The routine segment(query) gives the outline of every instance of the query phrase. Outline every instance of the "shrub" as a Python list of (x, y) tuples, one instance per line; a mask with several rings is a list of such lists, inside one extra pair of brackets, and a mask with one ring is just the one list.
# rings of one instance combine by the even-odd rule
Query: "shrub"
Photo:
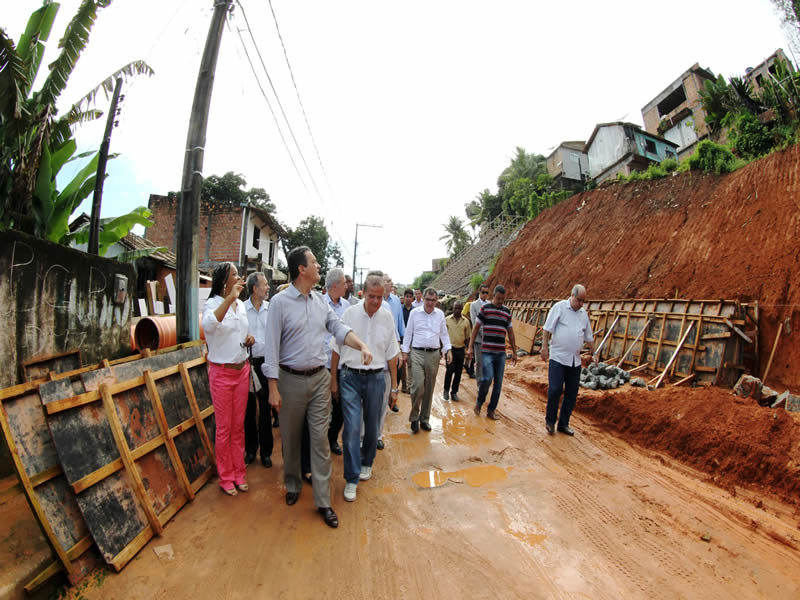
[(470, 275), (470, 284), (472, 291), (477, 290), (484, 281), (484, 277), (480, 273), (476, 272)]
[(742, 166), (743, 162), (738, 160), (727, 146), (715, 143), (709, 140), (704, 140), (698, 144), (697, 150), (686, 161), (690, 170), (698, 170), (703, 172), (719, 174), (728, 173), (733, 171)]
[(730, 130), (731, 146), (733, 150), (738, 156), (746, 158), (755, 158), (769, 153), (773, 148), (776, 142), (769, 127), (763, 124), (752, 114), (748, 112), (742, 112), (735, 116)]

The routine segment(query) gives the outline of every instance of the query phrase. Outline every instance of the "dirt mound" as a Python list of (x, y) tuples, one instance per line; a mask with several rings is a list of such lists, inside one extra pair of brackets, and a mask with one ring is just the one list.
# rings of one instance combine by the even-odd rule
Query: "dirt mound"
[[(736, 299), (749, 302), (758, 301), (761, 308), (760, 354), (762, 374), (780, 322), (790, 317), (792, 331), (800, 333), (800, 146), (796, 146), (753, 163), (732, 174), (721, 176), (687, 173), (655, 181), (612, 185), (575, 196), (529, 222), (514, 242), (499, 255), (489, 284), (504, 283), (511, 298), (541, 298), (566, 297), (574, 283), (584, 283), (591, 298), (639, 298), (676, 297), (698, 299)], [(797, 334), (782, 336), (770, 373), (770, 384), (800, 387), (800, 369), (791, 368), (800, 358)]]
[[(755, 401), (734, 396), (730, 390), (718, 388), (683, 388), (648, 391), (625, 386), (612, 391), (580, 391), (575, 410), (621, 438), (650, 449), (662, 452), (709, 475), (714, 482), (722, 487), (743, 486), (796, 505), (800, 503), (800, 417), (782, 410), (758, 406)], [(525, 369), (511, 370), (507, 375), (543, 395), (547, 392), (546, 376), (540, 367), (537, 374)]]

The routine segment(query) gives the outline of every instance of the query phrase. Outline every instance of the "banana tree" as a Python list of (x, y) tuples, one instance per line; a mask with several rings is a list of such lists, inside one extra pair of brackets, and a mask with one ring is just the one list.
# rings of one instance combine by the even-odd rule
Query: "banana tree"
[(52, 31), (59, 4), (45, 0), (42, 6), (31, 14), (25, 30), (16, 44), (9, 38), (4, 29), (0, 28), (0, 229), (13, 227), (63, 244), (67, 238), (69, 217), (93, 189), (97, 164), (95, 155), (60, 192), (56, 187), (56, 178), (60, 170), (67, 162), (87, 155), (75, 155), (76, 146), (71, 129), (78, 124), (101, 117), (103, 112), (92, 107), (100, 90), (108, 95), (116, 78), (127, 79), (137, 74), (152, 75), (152, 69), (142, 61), (131, 62), (105, 79), (61, 116), (57, 114), (56, 103), (64, 89), (79, 57), (88, 44), (89, 34), (99, 10), (108, 6), (113, 0), (83, 0), (58, 43), (61, 53), (49, 66), (50, 72), (39, 90), (33, 91), (32, 87), (41, 65), (46, 43)]

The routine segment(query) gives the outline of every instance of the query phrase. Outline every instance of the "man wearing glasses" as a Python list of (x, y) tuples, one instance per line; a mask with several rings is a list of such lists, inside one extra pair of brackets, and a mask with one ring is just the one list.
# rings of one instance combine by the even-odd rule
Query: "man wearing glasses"
[[(479, 386), (482, 374), (482, 354), (483, 332), (483, 327), (481, 327), (476, 334), (473, 344), (474, 351), (471, 355), (474, 362), (474, 374)], [(470, 307), (470, 321), (473, 327), (478, 321), (477, 317), (480, 311), (483, 306), (488, 303), (489, 289), (488, 285), (482, 284), (479, 289), (479, 294), (477, 299), (473, 301)]]
[[(569, 426), (569, 421), (576, 402), (581, 368), (580, 352), (585, 342), (592, 352), (594, 363), (598, 361), (595, 350), (591, 326), (588, 315), (583, 306), (586, 301), (586, 288), (577, 283), (572, 289), (570, 297), (555, 304), (549, 312), (544, 327), (541, 357), (548, 365), (549, 384), (547, 406), (545, 419), (547, 432), (552, 435), (557, 431), (571, 436), (575, 433)], [(563, 390), (564, 397), (559, 416), (559, 401)]]

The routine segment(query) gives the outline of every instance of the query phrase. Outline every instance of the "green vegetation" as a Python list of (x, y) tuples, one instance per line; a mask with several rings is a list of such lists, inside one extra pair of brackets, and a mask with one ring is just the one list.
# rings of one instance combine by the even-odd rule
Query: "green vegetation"
[(720, 174), (729, 173), (743, 166), (747, 162), (737, 158), (727, 146), (715, 143), (709, 140), (705, 140), (699, 143), (697, 150), (685, 161), (688, 166), (689, 170), (697, 170), (708, 173)]
[(456, 256), (472, 244), (472, 238), (465, 228), (462, 219), (456, 216), (450, 216), (447, 224), (443, 226), (445, 230), (445, 234), (438, 239), (446, 241), (446, 247), (450, 257)]
[(470, 277), (470, 286), (473, 291), (478, 290), (481, 284), (483, 283), (484, 279), (483, 275), (475, 271)]
[(436, 278), (436, 274), (431, 271), (426, 271), (414, 279), (412, 286), (414, 289), (418, 289), (423, 290)]
[(343, 266), (344, 262), (341, 250), (337, 243), (332, 240), (322, 218), (317, 216), (310, 216), (300, 222), (297, 228), (293, 229), (287, 228), (287, 237), (281, 238), (283, 249), (286, 254), (293, 248), (300, 246), (308, 246), (315, 256), (321, 268), (322, 276), (331, 268)]

